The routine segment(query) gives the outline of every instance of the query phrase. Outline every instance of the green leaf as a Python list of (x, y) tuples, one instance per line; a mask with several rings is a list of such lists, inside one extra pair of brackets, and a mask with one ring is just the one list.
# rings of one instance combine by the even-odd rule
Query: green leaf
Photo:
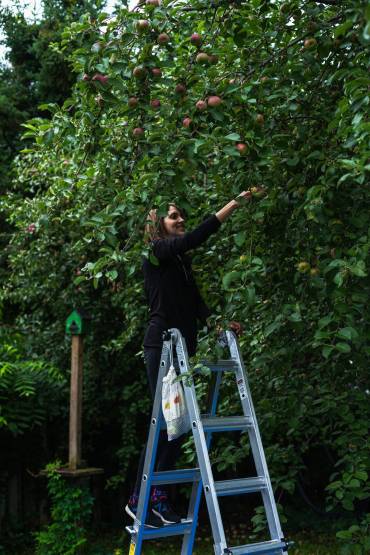
[(152, 252), (150, 253), (149, 254), (149, 260), (153, 265), (158, 266), (160, 265), (158, 264), (160, 264), (158, 259)]
[(325, 345), (322, 350), (322, 354), (324, 358), (328, 359), (330, 355), (333, 351), (334, 350), (334, 346), (330, 345)]
[(346, 20), (345, 22), (335, 27), (334, 32), (334, 37), (337, 38), (341, 36), (346, 34), (346, 31), (350, 29), (353, 25), (353, 21), (351, 20)]
[(319, 329), (322, 329), (329, 325), (332, 321), (333, 320), (333, 316), (331, 314), (322, 318), (318, 321), (318, 325)]
[(240, 247), (245, 243), (246, 237), (246, 232), (244, 231), (240, 232), (238, 232), (234, 237), (235, 244), (239, 247)]
[(335, 346), (337, 350), (343, 353), (347, 353), (351, 352), (351, 347), (349, 344), (342, 342), (340, 342), (335, 345)]
[(341, 328), (337, 333), (337, 337), (338, 337), (349, 340), (354, 340), (358, 338), (359, 336), (358, 332), (352, 327), (344, 327), (346, 328)]
[(113, 270), (106, 272), (106, 277), (111, 280), (114, 281), (118, 277), (118, 273), (117, 270)]
[(240, 141), (241, 139), (240, 135), (238, 133), (232, 132), (234, 133), (231, 133), (226, 136), (225, 135), (225, 139), (232, 141)]
[(235, 270), (230, 272), (229, 272), (225, 275), (224, 275), (222, 279), (223, 285), (226, 290), (230, 287), (232, 283), (240, 279), (241, 273), (242, 272), (236, 271)]

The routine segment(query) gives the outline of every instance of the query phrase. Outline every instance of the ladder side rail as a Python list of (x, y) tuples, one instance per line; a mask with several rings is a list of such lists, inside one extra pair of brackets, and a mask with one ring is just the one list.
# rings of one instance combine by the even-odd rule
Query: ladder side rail
[(236, 337), (232, 331), (226, 331), (231, 357), (238, 362), (239, 369), (236, 373), (237, 384), (244, 413), (247, 417), (250, 410), (254, 424), (253, 428), (248, 430), (252, 452), (258, 475), (264, 476), (266, 481), (266, 489), (262, 492), (262, 496), (265, 508), (271, 538), (279, 540), (283, 537), (279, 516), (277, 510), (273, 491), (260, 433), (247, 377), (239, 346)]
[[(189, 508), (187, 518), (192, 520), (192, 527), (189, 534), (184, 535), (182, 546), (181, 555), (192, 555), (198, 521), (198, 517), (203, 487), (202, 479), (198, 483), (193, 484), (192, 490), (189, 503)], [(212, 373), (212, 386), (208, 401), (209, 403), (209, 413), (211, 416), (215, 416), (216, 412), (222, 376), (222, 371), (217, 371), (215, 379)], [(207, 449), (209, 451), (212, 439), (212, 432), (205, 433)]]
[(164, 420), (161, 407), (162, 395), (162, 381), (168, 370), (169, 366), (170, 355), (168, 342), (164, 342), (162, 350), (158, 375), (156, 390), (153, 405), (149, 432), (141, 483), (136, 516), (133, 527), (135, 532), (132, 536), (132, 543), (135, 543), (135, 555), (140, 555), (141, 551), (145, 527), (145, 522), (148, 508), (151, 489), (152, 475), (153, 475), (159, 436), (162, 424)]
[[(215, 555), (223, 555), (224, 551), (227, 547), (225, 535), (216, 492), (209, 458), (207, 451), (207, 447), (205, 435), (201, 421), (194, 385), (184, 382), (184, 391), (186, 403), (190, 418), (199, 465), (202, 478), (207, 506), (213, 534), (214, 541)], [(175, 327), (170, 330), (175, 340), (180, 372), (182, 374), (188, 374), (190, 370), (188, 359), (186, 344), (180, 333)]]

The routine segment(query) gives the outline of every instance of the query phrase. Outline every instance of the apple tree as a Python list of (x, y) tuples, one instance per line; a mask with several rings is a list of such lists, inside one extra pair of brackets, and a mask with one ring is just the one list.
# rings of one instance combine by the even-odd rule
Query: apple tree
[[(241, 340), (275, 488), (288, 496), (314, 486), (320, 493), (310, 502), (353, 511), (369, 496), (368, 398), (369, 321), (366, 315), (369, 298), (369, 68), (370, 8), (354, 0), (292, 1), (287, 2), (208, 0), (165, 2), (151, 0), (130, 11), (124, 3), (113, 15), (83, 16), (64, 29), (62, 40), (52, 48), (65, 56), (78, 79), (72, 96), (61, 105), (44, 104), (45, 116), (30, 120), (25, 126), (26, 147), (15, 163), (14, 192), (5, 199), (9, 221), (17, 228), (7, 248), (9, 279), (2, 294), (6, 302), (20, 304), (25, 322), (43, 322), (73, 303), (90, 306), (106, 328), (96, 326), (92, 342), (96, 350), (124, 357), (127, 368), (140, 347), (147, 314), (142, 291), (141, 259), (152, 255), (143, 242), (143, 229), (150, 207), (163, 211), (171, 200), (186, 209), (188, 229), (248, 187), (253, 193), (252, 201), (239, 208), (211, 241), (193, 254), (193, 264), (203, 296), (213, 310), (214, 327), (238, 319), (246, 328)], [(226, 449), (226, 442), (215, 446), (220, 469), (241, 464), (241, 451)], [(132, 399), (146, 388), (132, 377), (126, 381), (126, 401), (133, 401), (132, 419), (138, 410), (148, 410), (149, 402), (138, 405)], [(60, 328), (49, 329), (49, 350), (54, 349)], [(203, 354), (212, 348), (206, 335), (199, 344)], [(233, 408), (236, 400), (229, 395), (223, 409)], [(32, 192), (32, 197), (18, 199), (17, 190)]]

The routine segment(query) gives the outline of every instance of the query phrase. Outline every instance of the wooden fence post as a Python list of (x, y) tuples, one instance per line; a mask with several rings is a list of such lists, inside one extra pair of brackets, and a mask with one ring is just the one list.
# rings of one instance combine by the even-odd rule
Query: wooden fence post
[(81, 466), (81, 452), (82, 430), (82, 399), (83, 377), (83, 337), (80, 335), (72, 335), (71, 366), (70, 399), (69, 437), (69, 468), (74, 471)]
[(71, 347), (71, 369), (70, 392), (69, 438), (69, 470), (77, 470), (81, 465), (82, 426), (82, 400), (83, 378), (83, 343), (84, 323), (82, 315), (79, 311), (75, 310), (67, 317), (66, 326), (66, 332), (72, 336)]

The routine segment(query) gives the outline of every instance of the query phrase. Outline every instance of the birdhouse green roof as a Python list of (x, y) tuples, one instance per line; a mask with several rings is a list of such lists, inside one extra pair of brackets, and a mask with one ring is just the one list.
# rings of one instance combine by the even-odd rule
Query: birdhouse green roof
[(67, 334), (76, 335), (80, 335), (84, 333), (84, 322), (83, 318), (81, 314), (78, 310), (73, 310), (73, 311), (68, 317), (66, 321), (66, 332)]

